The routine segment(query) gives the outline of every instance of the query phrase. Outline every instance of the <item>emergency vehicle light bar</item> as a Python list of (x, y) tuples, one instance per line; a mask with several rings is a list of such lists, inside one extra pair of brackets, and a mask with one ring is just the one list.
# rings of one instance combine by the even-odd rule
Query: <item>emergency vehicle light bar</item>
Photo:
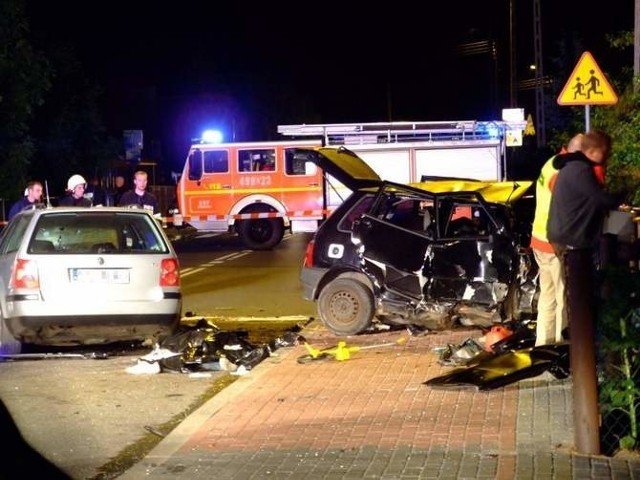
[(323, 137), (326, 145), (362, 143), (392, 143), (418, 141), (428, 141), (432, 142), (441, 141), (489, 140), (502, 139), (505, 135), (505, 131), (512, 128), (508, 122), (500, 121), (483, 122), (475, 121), (454, 121), (450, 122), (390, 122), (347, 124), (322, 124), (282, 125), (278, 126), (278, 133), (289, 136), (310, 136)]
[(384, 122), (349, 124), (313, 124), (291, 125), (282, 125), (278, 126), (278, 133), (289, 136), (300, 135), (308, 136), (345, 135), (365, 132), (382, 134), (391, 133), (418, 133), (428, 131), (456, 131), (473, 130), (476, 125), (477, 121), (455, 121), (453, 122)]

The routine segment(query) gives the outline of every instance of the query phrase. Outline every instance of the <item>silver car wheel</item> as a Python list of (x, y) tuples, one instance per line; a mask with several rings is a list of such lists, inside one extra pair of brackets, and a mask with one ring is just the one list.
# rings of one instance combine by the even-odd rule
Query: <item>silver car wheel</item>
[(318, 300), (319, 315), (326, 326), (337, 335), (354, 335), (360, 333), (370, 327), (374, 314), (374, 299), (371, 290), (364, 284), (357, 280), (349, 278), (338, 278), (327, 285), (320, 293)]

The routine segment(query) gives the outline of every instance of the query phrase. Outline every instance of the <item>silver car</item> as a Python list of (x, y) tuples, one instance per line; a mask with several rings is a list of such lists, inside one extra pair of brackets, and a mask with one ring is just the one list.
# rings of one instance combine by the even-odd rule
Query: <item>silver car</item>
[(24, 210), (11, 220), (0, 236), (0, 354), (18, 354), (24, 345), (59, 346), (92, 345), (123, 341), (140, 342), (152, 340), (158, 341), (173, 332), (180, 319), (182, 303), (178, 259), (171, 243), (157, 220), (145, 209), (114, 207), (79, 208), (75, 207), (43, 207)]

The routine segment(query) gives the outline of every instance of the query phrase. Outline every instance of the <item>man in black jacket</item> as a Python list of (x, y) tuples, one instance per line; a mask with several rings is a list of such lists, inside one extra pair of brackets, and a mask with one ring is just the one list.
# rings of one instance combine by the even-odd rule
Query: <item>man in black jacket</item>
[(553, 167), (559, 170), (556, 180), (551, 187), (553, 193), (549, 213), (548, 226), (548, 238), (551, 243), (557, 245), (560, 250), (592, 250), (599, 239), (604, 218), (608, 211), (620, 205), (620, 198), (606, 192), (598, 181), (593, 168), (595, 164), (604, 164), (611, 153), (611, 138), (602, 131), (592, 131), (584, 135), (581, 150), (576, 152), (556, 157)]
[(10, 220), (22, 210), (30, 206), (40, 203), (43, 191), (42, 183), (38, 181), (32, 181), (27, 184), (24, 196), (12, 205), (9, 211), (8, 220)]
[(135, 171), (133, 179), (134, 189), (127, 191), (122, 195), (118, 204), (120, 206), (126, 206), (135, 205), (150, 210), (154, 214), (160, 214), (160, 209), (158, 201), (154, 195), (147, 191), (148, 176), (145, 171)]

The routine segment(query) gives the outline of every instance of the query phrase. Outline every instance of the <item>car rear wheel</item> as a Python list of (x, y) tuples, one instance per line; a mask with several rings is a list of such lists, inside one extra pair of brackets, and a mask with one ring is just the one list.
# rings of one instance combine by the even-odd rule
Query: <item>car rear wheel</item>
[(0, 355), (9, 355), (18, 354), (21, 352), (22, 348), (21, 342), (15, 339), (9, 331), (5, 323), (4, 319), (0, 316)]
[(337, 335), (354, 335), (362, 332), (371, 326), (375, 309), (373, 293), (366, 285), (359, 281), (351, 278), (338, 278), (327, 285), (320, 293), (318, 299), (318, 311), (321, 318), (327, 328)]
[(237, 228), (238, 235), (246, 247), (253, 250), (268, 250), (273, 248), (282, 240), (284, 233), (284, 227), (282, 219), (278, 218), (262, 219), (243, 220), (238, 223)]

